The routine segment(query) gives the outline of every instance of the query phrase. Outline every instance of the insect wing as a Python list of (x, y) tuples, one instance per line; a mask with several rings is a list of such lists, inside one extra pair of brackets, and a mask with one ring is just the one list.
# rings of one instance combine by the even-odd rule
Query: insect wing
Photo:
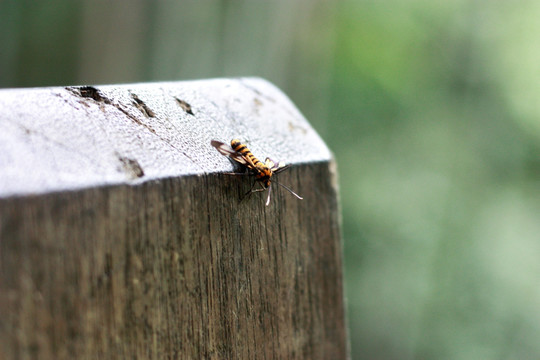
[(237, 152), (238, 155), (242, 158), (246, 165), (247, 166), (252, 169), (255, 169), (256, 167), (251, 158), (243, 155), (242, 154)]
[(280, 162), (277, 162), (272, 159), (267, 157), (265, 160), (265, 165), (270, 169), (273, 171), (277, 170), (279, 168)]
[(224, 143), (215, 140), (211, 140), (211, 145), (215, 147), (217, 151), (221, 153), (222, 155), (227, 156), (239, 163), (245, 165), (252, 165), (251, 162), (246, 161), (247, 159), (241, 154), (237, 152), (228, 145)]
[(277, 162), (273, 160), (270, 158), (266, 158), (265, 163), (268, 168), (272, 170), (273, 173), (277, 174), (287, 169), (290, 165), (288, 163), (287, 166), (284, 162), (280, 161)]

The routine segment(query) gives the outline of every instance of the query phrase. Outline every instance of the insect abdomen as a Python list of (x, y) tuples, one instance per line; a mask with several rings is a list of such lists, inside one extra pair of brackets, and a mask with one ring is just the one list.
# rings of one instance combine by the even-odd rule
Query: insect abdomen
[(246, 145), (242, 144), (239, 140), (235, 139), (234, 138), (231, 142), (231, 146), (234, 150), (250, 160), (256, 167), (259, 167), (259, 163), (260, 164), (262, 165), (261, 161), (256, 158), (247, 147)]

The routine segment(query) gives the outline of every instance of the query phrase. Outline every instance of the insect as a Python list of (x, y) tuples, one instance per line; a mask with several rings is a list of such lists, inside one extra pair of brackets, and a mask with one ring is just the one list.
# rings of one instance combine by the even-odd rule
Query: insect
[[(304, 199), (286, 186), (272, 179), (273, 175), (277, 174), (288, 168), (290, 165), (285, 165), (280, 162), (276, 162), (267, 157), (264, 163), (257, 159), (246, 146), (237, 139), (233, 139), (230, 146), (224, 143), (214, 140), (211, 141), (211, 145), (215, 147), (220, 153), (243, 165), (255, 176), (255, 180), (251, 188), (246, 194), (268, 190), (268, 194), (265, 206), (270, 204), (271, 186), (273, 181), (284, 188), (300, 200)], [(262, 187), (258, 189), (254, 189), (255, 184), (259, 183)], [(243, 175), (238, 173), (231, 173), (231, 175)]]

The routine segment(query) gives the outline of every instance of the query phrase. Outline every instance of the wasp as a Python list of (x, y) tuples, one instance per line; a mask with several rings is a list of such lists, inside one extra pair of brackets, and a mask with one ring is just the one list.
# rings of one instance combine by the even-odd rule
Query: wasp
[[(247, 168), (251, 175), (255, 175), (255, 180), (250, 190), (245, 195), (246, 197), (249, 193), (264, 191), (268, 189), (268, 193), (266, 202), (266, 206), (270, 204), (271, 186), (273, 181), (284, 188), (300, 200), (304, 199), (286, 186), (272, 179), (273, 175), (278, 174), (286, 169), (291, 165), (286, 165), (280, 162), (276, 162), (267, 157), (264, 163), (257, 159), (247, 147), (237, 139), (233, 139), (230, 145), (214, 140), (211, 141), (211, 145), (215, 147), (222, 155), (226, 156)], [(262, 187), (254, 190), (255, 184), (260, 184)], [(231, 173), (231, 175), (243, 175), (236, 173)]]

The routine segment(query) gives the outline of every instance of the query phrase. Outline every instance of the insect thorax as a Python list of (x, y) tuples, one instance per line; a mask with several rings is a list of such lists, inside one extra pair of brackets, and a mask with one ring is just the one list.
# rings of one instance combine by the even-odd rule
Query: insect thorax
[(270, 180), (272, 176), (272, 171), (267, 167), (261, 164), (261, 165), (256, 167), (256, 173), (255, 175), (256, 179), (262, 183), (267, 187), (270, 185)]

